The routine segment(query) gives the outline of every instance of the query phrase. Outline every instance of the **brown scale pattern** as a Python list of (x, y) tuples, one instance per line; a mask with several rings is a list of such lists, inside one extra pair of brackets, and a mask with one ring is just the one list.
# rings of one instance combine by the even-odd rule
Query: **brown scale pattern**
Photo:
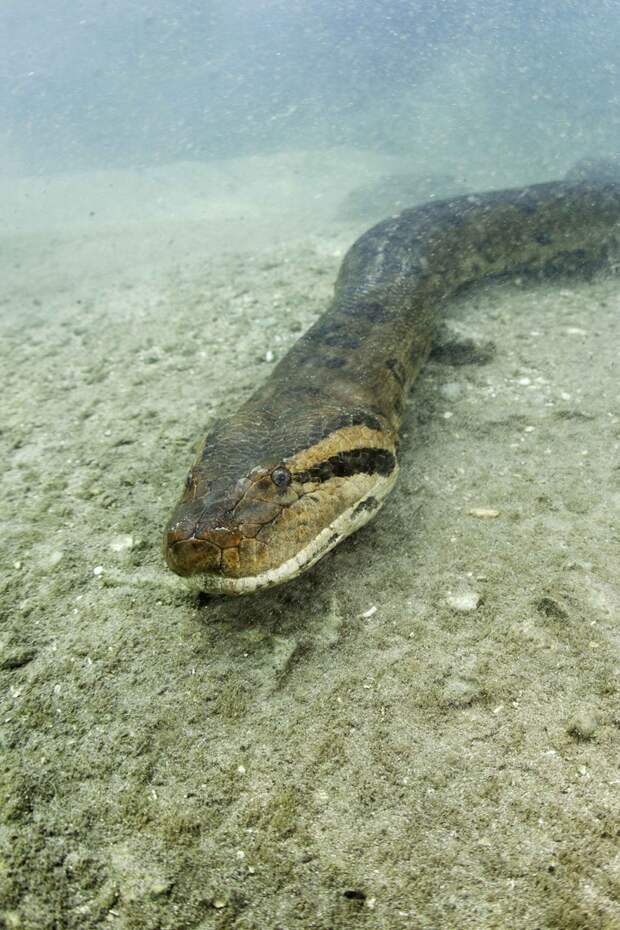
[[(274, 369), (270, 377), (229, 420), (219, 423), (207, 438), (183, 496), (166, 529), (165, 551), (169, 566), (180, 575), (204, 573), (207, 588), (210, 574), (242, 579), (273, 569), (302, 549), (340, 514), (372, 491), (372, 474), (332, 475), (321, 481), (303, 481), (319, 473), (302, 474), (331, 456), (363, 449), (379, 449), (394, 462), (403, 396), (429, 354), (432, 334), (444, 301), (465, 286), (509, 274), (544, 276), (570, 272), (588, 273), (617, 253), (620, 216), (620, 186), (606, 178), (601, 181), (554, 182), (525, 188), (461, 197), (408, 210), (377, 225), (360, 237), (343, 259), (331, 305)], [(292, 474), (291, 486), (280, 488), (270, 479), (273, 469), (284, 464)]]

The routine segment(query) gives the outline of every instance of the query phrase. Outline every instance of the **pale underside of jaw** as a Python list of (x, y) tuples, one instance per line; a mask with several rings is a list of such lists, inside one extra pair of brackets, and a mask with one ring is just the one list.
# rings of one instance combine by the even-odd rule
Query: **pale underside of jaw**
[[(234, 578), (207, 574), (197, 575), (185, 580), (193, 590), (209, 593), (228, 595), (239, 595), (251, 593), (290, 581), (312, 566), (324, 555), (342, 540), (368, 522), (377, 512), (394, 485), (398, 474), (397, 464), (389, 475), (380, 477), (372, 489), (362, 498), (336, 518), (331, 524), (326, 527), (303, 549), (277, 567), (256, 575)], [(371, 499), (378, 503), (375, 507), (363, 507)]]

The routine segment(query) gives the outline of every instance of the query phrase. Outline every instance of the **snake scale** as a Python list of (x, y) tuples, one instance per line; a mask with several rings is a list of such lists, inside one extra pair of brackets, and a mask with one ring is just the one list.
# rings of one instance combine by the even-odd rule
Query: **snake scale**
[(164, 547), (168, 566), (180, 576), (197, 576), (203, 591), (238, 595), (287, 581), (305, 571), (334, 546), (373, 517), (397, 480), (399, 428), (406, 393), (428, 356), (442, 305), (461, 288), (487, 279), (516, 274), (540, 276), (587, 271), (605, 265), (617, 251), (620, 234), (620, 183), (605, 176), (583, 179), (579, 178), (459, 197), (409, 209), (374, 226), (355, 242), (342, 261), (330, 306), (274, 368), (270, 376), (230, 419), (216, 422), (186, 480), (184, 492), (166, 528)]

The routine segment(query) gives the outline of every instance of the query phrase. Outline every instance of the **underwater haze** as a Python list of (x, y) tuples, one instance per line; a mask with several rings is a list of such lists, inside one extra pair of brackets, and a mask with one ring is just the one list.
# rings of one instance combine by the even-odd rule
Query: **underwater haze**
[(204, 2), (158, 2), (6, 0), (0, 13), (0, 133), (3, 171), (18, 174), (157, 164), (182, 159), (202, 160), (298, 148), (320, 148), (345, 145), (436, 161), (459, 152), (465, 169), (490, 150), (494, 158), (536, 164), (617, 148), (620, 92), (618, 70), (619, 10), (614, 0), (520, 0), (385, 0), (379, 3), (368, 0), (208, 0)]
[[(0, 5), (0, 347), (0, 533), (0, 927), (15, 930), (620, 930), (620, 292), (616, 243), (620, 218), (620, 0), (4, 0)], [(264, 466), (267, 500), (250, 501), (239, 538), (281, 529), (269, 502), (289, 493), (289, 436), (295, 439), (296, 484), (310, 485), (327, 514), (343, 488), (350, 510), (329, 522), (329, 545), (386, 499), (382, 510), (293, 581), (239, 597), (219, 597), (191, 587), (167, 567), (161, 541), (176, 500), (198, 487), (188, 471), (206, 435), (223, 437), (217, 476), (227, 495)], [(230, 533), (238, 505), (211, 508), (195, 493), (209, 533)], [(172, 566), (190, 568), (198, 523), (171, 521), (190, 554)], [(402, 413), (397, 482), (392, 432), (380, 429), (384, 403), (392, 424)], [(431, 340), (434, 347), (410, 394), (403, 387)], [(271, 405), (234, 418), (255, 391)], [(236, 584), (233, 544), (220, 559)], [(289, 569), (302, 559), (276, 541)], [(286, 541), (308, 540), (303, 518)], [(305, 548), (315, 554), (327, 538), (322, 530)]]

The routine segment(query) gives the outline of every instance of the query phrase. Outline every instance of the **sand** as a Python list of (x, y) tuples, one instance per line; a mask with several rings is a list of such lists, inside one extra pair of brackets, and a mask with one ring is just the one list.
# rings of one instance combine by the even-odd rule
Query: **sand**
[[(3, 810), (0, 911), (9, 930), (224, 930), (492, 930), (610, 930), (620, 928), (620, 605), (618, 512), (620, 503), (619, 288), (617, 278), (486, 287), (451, 304), (449, 327), (484, 350), (467, 359), (446, 351), (429, 363), (408, 405), (400, 482), (379, 517), (303, 577), (284, 587), (241, 599), (197, 598), (163, 566), (160, 536), (198, 442), (214, 417), (233, 411), (326, 305), (343, 251), (364, 226), (341, 220), (338, 207), (348, 190), (408, 167), (400, 160), (340, 150), (284, 154), (235, 162), (3, 182), (5, 224), (2, 233), (2, 554)], [(476, 188), (498, 183), (489, 177), (466, 179)]]

